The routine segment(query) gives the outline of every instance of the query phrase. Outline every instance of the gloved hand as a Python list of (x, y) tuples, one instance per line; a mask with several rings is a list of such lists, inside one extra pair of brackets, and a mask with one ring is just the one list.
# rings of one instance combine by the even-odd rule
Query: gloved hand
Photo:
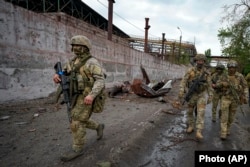
[(213, 98), (212, 95), (209, 95), (207, 102), (207, 104), (210, 104), (211, 103)]

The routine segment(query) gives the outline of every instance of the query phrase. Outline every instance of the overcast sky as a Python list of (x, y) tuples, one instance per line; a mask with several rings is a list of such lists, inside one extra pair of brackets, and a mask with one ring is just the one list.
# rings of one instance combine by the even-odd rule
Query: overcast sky
[[(222, 7), (227, 4), (230, 5), (240, 1), (238, 0), (115, 0), (113, 7), (114, 14), (113, 17), (113, 24), (130, 36), (144, 36), (145, 32), (145, 18), (148, 17), (150, 26), (149, 33), (149, 38), (162, 38), (162, 33), (165, 33), (165, 38), (178, 41), (182, 32), (182, 41), (195, 42), (196, 48), (198, 53), (204, 53), (206, 49), (211, 49), (212, 55), (217, 56), (221, 55), (221, 47), (217, 36), (219, 28), (225, 27), (225, 24), (220, 23), (224, 11)], [(105, 18), (108, 19), (108, 0), (82, 0), (83, 2), (96, 11)], [(176, 28), (180, 26), (180, 30)]]

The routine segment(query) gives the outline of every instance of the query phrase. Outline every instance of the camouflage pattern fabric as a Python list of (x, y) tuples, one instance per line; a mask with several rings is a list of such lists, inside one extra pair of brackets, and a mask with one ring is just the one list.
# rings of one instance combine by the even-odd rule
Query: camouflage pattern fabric
[(245, 78), (246, 82), (247, 80), (248, 86), (248, 90), (249, 92), (248, 99), (249, 107), (250, 105), (250, 71)]
[[(215, 121), (216, 119), (217, 110), (220, 99), (221, 101), (222, 95), (220, 93), (214, 92), (212, 102), (212, 120)], [(220, 114), (219, 116), (220, 118), (221, 113), (218, 114)]]
[[(82, 149), (86, 141), (86, 128), (90, 129), (97, 130), (99, 124), (90, 119), (90, 117), (92, 114), (94, 108), (93, 106), (94, 102), (92, 105), (88, 105), (84, 104), (84, 99), (87, 95), (91, 95), (94, 99), (95, 98), (105, 89), (104, 75), (103, 71), (99, 63), (95, 58), (92, 57), (87, 60), (85, 64), (80, 67), (78, 72), (77, 74), (78, 90), (79, 95), (77, 97), (76, 102), (71, 112), (72, 119), (71, 128), (73, 139), (73, 150), (79, 151), (78, 150)], [(72, 59), (66, 66), (67, 72), (71, 72), (84, 57), (89, 56), (89, 53), (81, 55), (81, 57), (78, 56)]]
[[(184, 76), (181, 82), (180, 87), (179, 93), (179, 97), (183, 97), (185, 91), (186, 92), (187, 92), (186, 88), (191, 85), (192, 81), (200, 76), (205, 70), (206, 72), (206, 73), (204, 77), (205, 82), (201, 84), (199, 91), (195, 92), (188, 103), (188, 109), (187, 114), (188, 126), (194, 127), (194, 123), (196, 125), (196, 129), (198, 130), (202, 130), (204, 127), (204, 117), (207, 99), (206, 101), (206, 95), (207, 93), (210, 97), (213, 95), (213, 91), (211, 87), (211, 78), (209, 74), (206, 70), (205, 67), (199, 68), (195, 67), (191, 67)], [(197, 106), (197, 114), (196, 123), (195, 121), (194, 114), (194, 110)]]
[(239, 97), (243, 96), (248, 97), (248, 90), (247, 83), (242, 74), (241, 74), (237, 72), (233, 75), (229, 76), (230, 75), (225, 75), (219, 79), (217, 83), (216, 82), (216, 87), (220, 88), (222, 89), (221, 108), (221, 124), (220, 122), (221, 130), (221, 136), (225, 136), (228, 134), (230, 134), (230, 130), (231, 126), (234, 121), (237, 109), (237, 107), (241, 104), (237, 104), (237, 102), (235, 99), (231, 86), (236, 90), (238, 97)]
[(247, 82), (249, 89), (250, 87), (250, 71), (245, 78), (245, 79)]
[[(212, 102), (212, 120), (215, 121), (216, 119), (217, 108), (220, 100), (222, 96), (222, 90), (219, 88), (215, 88), (214, 90)], [(213, 75), (212, 73), (211, 79), (213, 84), (216, 84), (219, 79), (224, 75), (225, 75), (224, 73), (216, 72)]]
[[(206, 93), (205, 91), (198, 94), (193, 95), (189, 102), (188, 103), (188, 108), (187, 115), (188, 125), (194, 127), (196, 127), (197, 130), (203, 130), (204, 128), (204, 119), (206, 104)], [(194, 112), (195, 106), (197, 106), (197, 112), (196, 121), (195, 123)]]
[(72, 118), (71, 129), (73, 137), (73, 148), (74, 150), (78, 150), (82, 149), (86, 141), (86, 128), (94, 130), (96, 130), (99, 124), (94, 121), (90, 119), (90, 117), (92, 113), (92, 107), (89, 105), (85, 105), (83, 102), (84, 95), (80, 95), (77, 100), (76, 104), (72, 110), (71, 112), (72, 114)]

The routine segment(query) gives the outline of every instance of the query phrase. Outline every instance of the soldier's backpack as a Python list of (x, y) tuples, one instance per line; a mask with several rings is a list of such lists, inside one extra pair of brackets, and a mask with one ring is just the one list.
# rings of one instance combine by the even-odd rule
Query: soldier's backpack
[(92, 111), (95, 113), (99, 113), (103, 111), (106, 97), (105, 91), (103, 89), (99, 95), (97, 95), (97, 96), (94, 100), (92, 107), (93, 107)]

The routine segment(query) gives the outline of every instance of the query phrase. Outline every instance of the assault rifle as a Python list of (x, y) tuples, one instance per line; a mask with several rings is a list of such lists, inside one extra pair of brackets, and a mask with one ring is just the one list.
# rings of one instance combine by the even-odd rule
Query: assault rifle
[(61, 90), (60, 94), (63, 93), (64, 99), (61, 103), (62, 104), (66, 103), (67, 105), (67, 112), (70, 124), (72, 120), (71, 117), (71, 104), (69, 90), (70, 90), (70, 86), (69, 77), (67, 76), (65, 71), (62, 71), (61, 62), (57, 62), (54, 67), (54, 68), (56, 71), (56, 72), (59, 76), (61, 80), (60, 84), (61, 88)]
[(184, 106), (185, 101), (188, 102), (191, 98), (194, 93), (194, 92), (198, 92), (199, 90), (199, 86), (205, 82), (206, 80), (205, 81), (204, 76), (206, 72), (205, 71), (199, 76), (201, 77), (199, 77), (194, 80), (193, 81), (191, 85), (188, 90), (188, 91), (185, 95), (183, 103)]
[(237, 92), (235, 88), (230, 81), (231, 80), (228, 80), (229, 86), (231, 91), (233, 95), (233, 97), (237, 104), (238, 104), (243, 115), (244, 117), (245, 115), (245, 113), (242, 108), (240, 99)]

